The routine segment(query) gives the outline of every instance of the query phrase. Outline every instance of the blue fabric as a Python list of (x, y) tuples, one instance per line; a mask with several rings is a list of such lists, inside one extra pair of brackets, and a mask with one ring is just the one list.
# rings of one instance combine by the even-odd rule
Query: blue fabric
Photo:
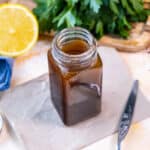
[(11, 58), (0, 56), (0, 91), (3, 91), (9, 88), (10, 86), (12, 74), (13, 60), (12, 58)]

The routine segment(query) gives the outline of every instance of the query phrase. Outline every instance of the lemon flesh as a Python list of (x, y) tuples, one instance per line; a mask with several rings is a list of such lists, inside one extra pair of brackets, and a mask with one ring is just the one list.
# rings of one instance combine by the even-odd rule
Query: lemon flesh
[(36, 19), (32, 12), (25, 7), (21, 5), (15, 4), (2, 4), (4, 5), (0, 5), (0, 55), (11, 56), (13, 57), (21, 55), (30, 50), (36, 42), (38, 37), (38, 24)]

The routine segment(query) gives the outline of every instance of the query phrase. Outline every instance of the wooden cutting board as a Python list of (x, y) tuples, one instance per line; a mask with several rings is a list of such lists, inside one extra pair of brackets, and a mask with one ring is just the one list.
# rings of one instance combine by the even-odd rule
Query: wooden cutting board
[[(127, 99), (132, 83), (132, 78), (130, 75), (126, 66), (120, 57), (118, 53), (114, 49), (105, 47), (99, 47), (99, 52), (102, 58), (104, 65), (103, 91), (102, 102), (102, 113), (98, 115), (98, 116), (70, 127), (67, 127), (63, 125), (51, 102), (49, 91), (49, 85), (48, 74), (43, 75), (31, 81), (11, 89), (4, 93), (1, 93), (0, 109), (2, 109), (14, 123), (18, 132), (20, 133), (23, 139), (28, 150), (75, 150), (80, 149), (115, 132), (118, 122), (119, 118)], [(150, 116), (150, 105), (149, 103), (139, 91), (139, 93), (135, 113), (134, 117), (134, 121), (139, 121), (144, 119)]]

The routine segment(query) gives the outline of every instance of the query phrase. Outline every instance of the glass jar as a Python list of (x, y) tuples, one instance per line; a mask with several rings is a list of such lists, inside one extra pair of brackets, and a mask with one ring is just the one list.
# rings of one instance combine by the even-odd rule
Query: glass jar
[(85, 29), (77, 27), (65, 29), (56, 35), (52, 43), (52, 48), (48, 52), (49, 75), (50, 79), (50, 88), (52, 101), (61, 118), (65, 125), (72, 125), (97, 115), (101, 110), (101, 102), (102, 80), (102, 62), (100, 57), (97, 52), (96, 41), (90, 33)]

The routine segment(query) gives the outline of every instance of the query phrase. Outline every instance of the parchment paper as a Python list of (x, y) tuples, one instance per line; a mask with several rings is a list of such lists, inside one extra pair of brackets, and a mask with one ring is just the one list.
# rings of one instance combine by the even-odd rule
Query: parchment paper
[[(98, 116), (70, 127), (67, 127), (63, 125), (55, 109), (52, 104), (50, 97), (49, 88), (49, 84), (48, 75), (46, 74), (34, 80), (17, 87), (6, 92), (1, 94), (0, 107), (14, 123), (18, 132), (20, 133), (25, 143), (28, 150), (74, 150), (79, 149), (90, 144), (107, 136), (115, 132), (118, 122), (119, 118), (127, 99), (129, 93), (131, 89), (132, 82), (132, 78), (129, 73), (127, 68), (117, 52), (113, 49), (104, 47), (100, 47), (99, 50), (100, 54), (102, 57), (104, 65), (103, 92), (102, 101), (102, 113)], [(139, 92), (136, 108), (135, 112), (134, 121), (139, 121), (144, 119), (150, 116), (150, 105), (143, 95)]]

